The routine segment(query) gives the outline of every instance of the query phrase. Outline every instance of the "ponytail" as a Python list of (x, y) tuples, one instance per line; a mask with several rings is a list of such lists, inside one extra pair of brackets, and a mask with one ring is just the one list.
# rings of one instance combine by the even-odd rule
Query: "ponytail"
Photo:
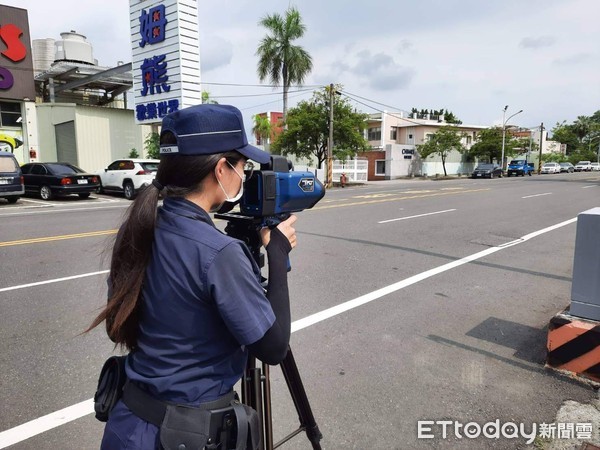
[(90, 331), (105, 320), (108, 335), (112, 341), (130, 350), (136, 347), (138, 328), (138, 304), (147, 265), (150, 260), (154, 238), (154, 232), (159, 191), (155, 185), (151, 185), (142, 190), (137, 196), (130, 208), (126, 219), (120, 229), (116, 239), (112, 254), (108, 291), (108, 304), (95, 319), (86, 331)]

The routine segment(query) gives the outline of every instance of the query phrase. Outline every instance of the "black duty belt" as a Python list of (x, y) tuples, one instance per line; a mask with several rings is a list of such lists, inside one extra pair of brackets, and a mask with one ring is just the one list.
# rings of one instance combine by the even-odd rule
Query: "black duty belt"
[[(158, 400), (140, 388), (134, 383), (128, 381), (125, 385), (123, 392), (122, 400), (129, 409), (137, 416), (142, 419), (159, 427), (161, 426), (167, 412), (167, 408), (171, 403)], [(218, 399), (210, 402), (201, 403), (198, 407), (186, 407), (191, 411), (196, 410), (201, 411), (221, 409), (230, 406), (235, 397), (234, 391), (232, 391)]]
[(233, 391), (211, 402), (205, 402), (196, 407), (175, 404), (158, 400), (132, 382), (128, 381), (123, 390), (122, 401), (136, 416), (160, 428), (160, 441), (164, 449), (228, 449), (244, 450), (248, 448), (258, 448), (260, 441), (258, 430), (259, 423), (256, 411), (238, 402)]

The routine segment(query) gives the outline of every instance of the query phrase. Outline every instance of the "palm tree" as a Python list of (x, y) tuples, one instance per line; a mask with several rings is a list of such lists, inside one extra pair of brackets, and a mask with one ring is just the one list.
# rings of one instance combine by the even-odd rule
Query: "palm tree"
[(283, 118), (284, 124), (287, 116), (287, 100), (289, 87), (293, 84), (302, 85), (306, 76), (312, 71), (312, 57), (300, 46), (292, 45), (293, 41), (303, 36), (306, 29), (296, 8), (290, 6), (283, 17), (277, 13), (263, 17), (258, 23), (263, 26), (271, 33), (266, 35), (261, 41), (256, 53), (259, 58), (257, 72), (261, 82), (268, 78), (276, 86), (283, 85)]
[(268, 116), (260, 115), (254, 115), (254, 121), (253, 132), (259, 139), (265, 150), (269, 151), (270, 138), (272, 129), (271, 128), (271, 123)]

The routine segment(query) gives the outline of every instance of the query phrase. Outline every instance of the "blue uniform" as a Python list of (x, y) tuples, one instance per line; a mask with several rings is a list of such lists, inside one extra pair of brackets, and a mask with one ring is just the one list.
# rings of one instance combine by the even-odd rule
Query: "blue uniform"
[[(127, 358), (126, 368), (127, 376), (160, 400), (195, 406), (202, 402), (211, 401), (230, 391), (243, 374), (247, 358), (247, 351), (244, 346), (258, 341), (274, 323), (275, 316), (260, 284), (260, 270), (252, 258), (245, 244), (222, 233), (215, 227), (209, 215), (200, 207), (182, 198), (167, 198), (159, 209), (151, 260), (146, 270), (142, 293), (139, 324), (138, 346)], [(124, 448), (133, 449), (158, 448), (158, 428), (135, 415), (120, 401), (111, 413), (105, 432), (101, 448), (112, 449)]]

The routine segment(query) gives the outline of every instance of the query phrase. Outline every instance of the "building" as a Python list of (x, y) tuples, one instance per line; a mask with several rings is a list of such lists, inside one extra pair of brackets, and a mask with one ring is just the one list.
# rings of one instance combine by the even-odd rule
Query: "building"
[(260, 113), (255, 116), (262, 117), (267, 117), (270, 124), (270, 136), (266, 137), (262, 136), (254, 129), (254, 134), (256, 145), (268, 151), (271, 144), (275, 138), (277, 136), (282, 132), (283, 128), (283, 112), (275, 112), (269, 111), (267, 112)]
[(0, 6), (0, 28), (16, 28), (21, 33), (18, 42), (6, 42), (7, 49), (0, 58), (0, 148), (12, 151), (21, 164), (37, 161), (61, 161), (73, 163), (88, 171), (96, 171), (105, 167), (114, 159), (126, 157), (134, 147), (139, 154), (143, 154), (144, 140), (153, 129), (148, 125), (136, 126), (134, 112), (127, 108), (126, 93), (132, 86), (131, 64), (120, 64), (116, 67), (101, 67), (94, 58), (92, 46), (84, 36), (74, 31), (61, 33), (61, 40), (47, 39), (34, 40), (31, 47), (27, 9)]
[[(413, 118), (404, 112), (384, 112), (369, 115), (365, 137), (368, 141), (372, 150), (359, 155), (369, 160), (368, 180), (388, 180), (402, 177), (440, 174), (444, 173), (441, 161), (433, 157), (423, 160), (419, 156), (416, 146), (422, 144), (442, 126), (453, 125), (443, 121), (443, 117), (426, 116), (425, 118)], [(472, 171), (474, 163), (465, 161), (464, 156), (458, 152), (452, 152), (446, 160), (446, 170), (448, 174), (466, 174)], [(475, 125), (462, 125), (455, 125), (463, 135), (462, 143), (468, 150), (476, 141), (478, 132), (488, 127)]]

